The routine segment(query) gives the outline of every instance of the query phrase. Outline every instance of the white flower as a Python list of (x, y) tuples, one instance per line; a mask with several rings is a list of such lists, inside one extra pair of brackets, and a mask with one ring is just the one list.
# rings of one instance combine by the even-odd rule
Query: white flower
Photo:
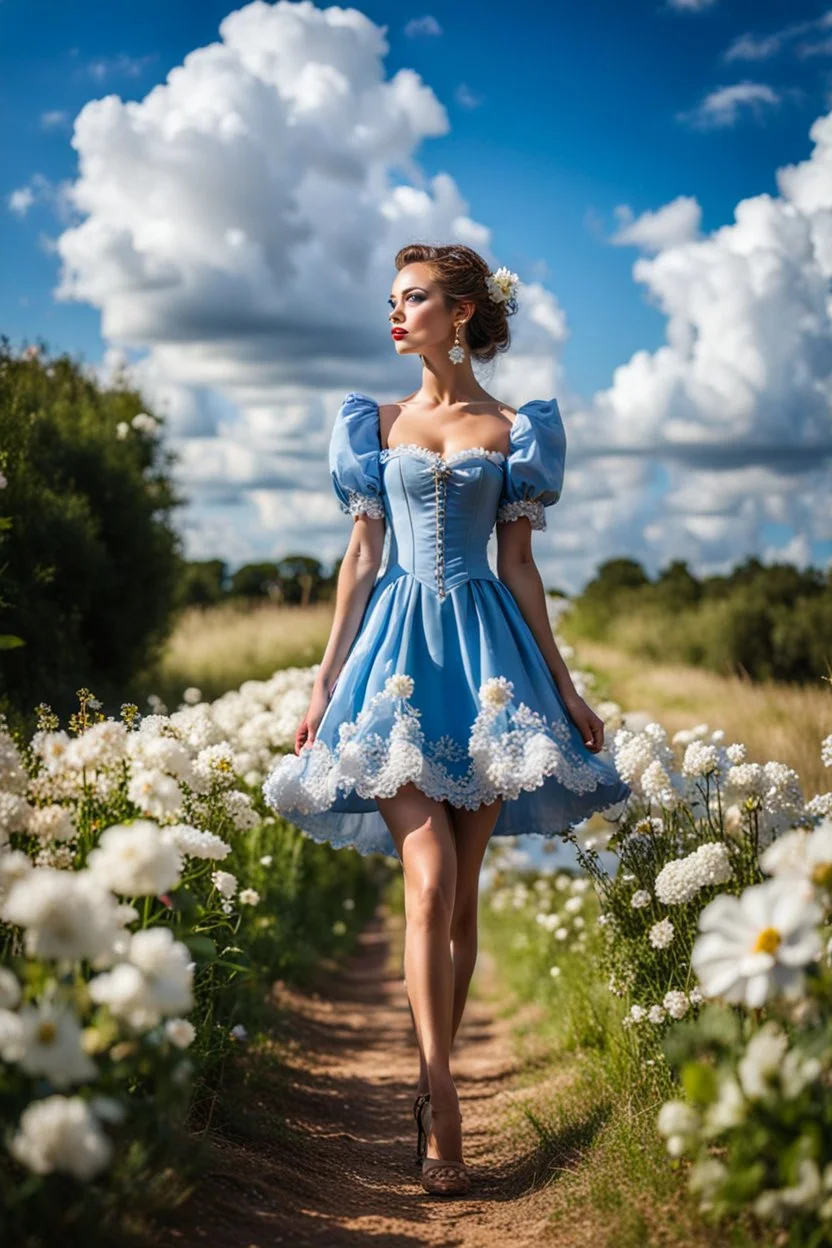
[(130, 422), (133, 428), (140, 432), (150, 435), (154, 434), (159, 428), (159, 422), (152, 416), (144, 412), (140, 412), (135, 415)]
[(23, 795), (0, 791), (0, 845), (6, 843), (11, 833), (22, 832), (27, 830), (31, 818), (35, 810)]
[(225, 811), (232, 821), (237, 831), (249, 831), (260, 823), (260, 818), (249, 795), (237, 789), (232, 789), (222, 794), (222, 800)]
[(34, 809), (29, 816), (27, 830), (29, 834), (37, 837), (41, 842), (66, 841), (73, 839), (77, 833), (70, 811), (58, 804), (51, 804)]
[(703, 1126), (704, 1133), (710, 1136), (717, 1135), (743, 1123), (747, 1109), (747, 1103), (737, 1080), (732, 1075), (722, 1078), (719, 1084), (717, 1100), (710, 1104), (706, 1111)]
[(679, 796), (669, 773), (658, 760), (654, 760), (645, 767), (641, 777), (641, 790), (646, 798), (654, 800), (664, 807), (672, 808), (678, 804)]
[(79, 1096), (68, 1097), (56, 1094), (29, 1104), (22, 1112), (18, 1130), (9, 1143), (9, 1150), (16, 1160), (28, 1169), (40, 1175), (62, 1170), (81, 1180), (90, 1179), (109, 1164), (113, 1149), (111, 1142), (101, 1129), (99, 1121), (87, 1103)]
[(9, 1063), (16, 1061), (23, 1055), (23, 1026), (19, 1015), (12, 1010), (0, 1007), (0, 1060)]
[(482, 707), (494, 712), (498, 711), (510, 703), (514, 690), (514, 684), (504, 676), (491, 677), (481, 684), (479, 691), (480, 700)]
[(167, 1020), (164, 1028), (167, 1038), (178, 1048), (187, 1048), (195, 1039), (196, 1031), (193, 1023), (187, 1019), (176, 1017)]
[(582, 897), (577, 895), (568, 898), (564, 904), (564, 910), (569, 913), (576, 913), (581, 910), (584, 903)]
[(694, 1163), (689, 1171), (688, 1185), (691, 1192), (700, 1196), (700, 1208), (704, 1211), (710, 1208), (716, 1193), (728, 1174), (728, 1169), (724, 1163), (713, 1157), (703, 1157)]
[(633, 1022), (641, 1022), (647, 1015), (647, 1010), (639, 1004), (633, 1004), (630, 1009), (629, 1016)]
[(202, 859), (223, 860), (231, 851), (231, 846), (214, 833), (195, 828), (190, 825), (181, 823), (166, 826), (165, 831), (177, 848), (184, 856)]
[(97, 1067), (82, 1047), (82, 1031), (76, 1016), (64, 1005), (44, 1000), (24, 1005), (19, 1012), (22, 1029), (22, 1052), (18, 1060), (20, 1067), (30, 1075), (44, 1075), (57, 1087), (65, 1087), (71, 1083), (92, 1080), (97, 1074)]
[(139, 768), (135, 770), (128, 783), (127, 790), (128, 799), (146, 815), (154, 819), (162, 819), (181, 814), (183, 794), (175, 778), (158, 769)]
[(690, 742), (686, 747), (682, 763), (682, 774), (692, 778), (710, 775), (719, 771), (719, 750), (715, 745), (703, 743), (700, 739)]
[(641, 889), (633, 893), (631, 900), (631, 906), (636, 909), (645, 907), (651, 903), (651, 895), (647, 890)]
[(125, 758), (128, 732), (125, 724), (118, 720), (108, 719), (90, 726), (77, 737), (69, 741), (62, 753), (61, 760), (63, 766), (78, 771), (96, 771), (114, 766)]
[(694, 986), (690, 991), (688, 995), (690, 1003), (693, 1005), (697, 1005), (703, 1003), (704, 997), (698, 986)]
[(821, 760), (825, 767), (832, 767), (832, 734), (830, 734), (821, 742)]
[(260, 900), (260, 895), (254, 888), (246, 888), (239, 891), (238, 900), (241, 904), (248, 905), (257, 905)]
[(825, 820), (810, 832), (794, 828), (775, 839), (761, 855), (760, 863), (764, 871), (776, 877), (798, 880), (824, 887), (832, 886), (832, 820)]
[(772, 1081), (777, 1074), (782, 1060), (788, 1048), (788, 1038), (777, 1022), (769, 1021), (750, 1039), (737, 1068), (740, 1083), (746, 1096), (751, 1099), (760, 1099), (766, 1096), (771, 1090)]
[(145, 819), (138, 819), (130, 823), (110, 826), (101, 834), (99, 845), (88, 855), (88, 866), (107, 888), (126, 896), (148, 895), (157, 896), (176, 886), (180, 881), (181, 859), (176, 845), (156, 823)]
[(388, 678), (385, 683), (384, 692), (388, 697), (395, 697), (408, 698), (412, 696), (414, 689), (414, 682), (413, 678), (405, 673), (396, 673)]
[(69, 959), (108, 957), (116, 941), (123, 933), (123, 923), (115, 897), (91, 871), (60, 870), (53, 868), (34, 868), (14, 883), (0, 909), (3, 918), (26, 929), (25, 950), (32, 957)]
[(568, 928), (562, 926), (556, 929), (554, 933), (556, 939), (562, 941), (568, 938), (569, 934)]
[(271, 854), (267, 854), (260, 857), (259, 861), (262, 866), (268, 867), (272, 865), (273, 861), (273, 857)]
[(182, 697), (182, 701), (189, 705), (194, 705), (198, 703), (202, 700), (202, 694), (200, 688), (193, 686), (189, 686), (183, 692)]
[(657, 949), (661, 949), (665, 948), (672, 942), (674, 935), (674, 927), (672, 922), (666, 918), (654, 924), (649, 930), (648, 937), (651, 945)]
[(217, 870), (212, 873), (211, 878), (214, 885), (223, 897), (230, 899), (235, 895), (238, 885), (237, 877), (232, 873), (221, 870)]
[(666, 1137), (666, 1145), (669, 1153), (673, 1156), (680, 1156), (691, 1141), (695, 1138), (700, 1126), (700, 1115), (693, 1107), (677, 1098), (664, 1103), (659, 1112), (656, 1125), (660, 1134)]
[(519, 277), (505, 266), (501, 266), (486, 276), (486, 284), (490, 298), (495, 302), (500, 303), (507, 302), (514, 295), (519, 283)]
[(32, 871), (33, 867), (32, 861), (27, 854), (20, 850), (5, 850), (0, 853), (0, 900), (6, 896), (14, 884)]
[(699, 979), (705, 996), (720, 996), (730, 1002), (743, 1002), (751, 1008), (759, 1007), (777, 990), (792, 998), (802, 992), (804, 979), (801, 968), (821, 954), (821, 943), (817, 928), (824, 914), (820, 906), (796, 893), (788, 880), (773, 879), (747, 888), (740, 897), (720, 895), (706, 905), (699, 917), (700, 934), (693, 947), (691, 964)]
[(116, 426), (116, 435), (119, 440), (124, 440), (128, 435), (130, 427), (128, 422), (124, 421), (119, 421)]
[(658, 1004), (654, 1004), (649, 1008), (647, 1016), (649, 1021), (654, 1024), (660, 1024), (665, 1020), (666, 1012), (663, 1006)]
[(689, 902), (704, 887), (727, 882), (731, 877), (732, 871), (728, 848), (722, 842), (706, 842), (684, 858), (671, 860), (660, 870), (655, 883), (657, 897), (665, 905), (683, 904)]
[(0, 967), (0, 1009), (14, 1009), (18, 1004), (21, 998), (21, 986), (15, 974), (8, 968)]
[(135, 774), (142, 771), (155, 772), (165, 772), (180, 781), (189, 782), (192, 778), (193, 767), (191, 755), (185, 745), (174, 737), (164, 734), (138, 730), (131, 733), (127, 740), (127, 749)]
[(117, 964), (111, 971), (94, 977), (89, 984), (89, 993), (93, 1000), (107, 1005), (115, 1017), (122, 1019), (139, 1032), (155, 1026), (163, 1015), (179, 1015), (193, 1008), (193, 963), (186, 945), (174, 940), (172, 931), (166, 927), (152, 927), (132, 934), (126, 952), (126, 960)]
[(689, 1006), (689, 1002), (685, 993), (679, 990), (669, 990), (665, 995), (663, 999), (663, 1004), (669, 1015), (675, 1019), (681, 1019), (687, 1013)]
[(549, 972), (552, 978), (558, 978), (561, 974), (561, 967), (556, 965), (552, 965)]

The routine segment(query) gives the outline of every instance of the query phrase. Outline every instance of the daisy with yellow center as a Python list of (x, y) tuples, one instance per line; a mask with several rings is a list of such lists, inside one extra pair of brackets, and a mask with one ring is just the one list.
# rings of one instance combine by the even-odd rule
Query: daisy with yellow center
[(705, 906), (699, 917), (700, 932), (691, 954), (691, 965), (698, 977), (703, 995), (756, 1008), (772, 997), (781, 994), (792, 998), (802, 993), (805, 981), (804, 968), (820, 956), (822, 946), (818, 928), (823, 916), (822, 907), (795, 889), (792, 880), (775, 878), (747, 888), (739, 897), (723, 893)]

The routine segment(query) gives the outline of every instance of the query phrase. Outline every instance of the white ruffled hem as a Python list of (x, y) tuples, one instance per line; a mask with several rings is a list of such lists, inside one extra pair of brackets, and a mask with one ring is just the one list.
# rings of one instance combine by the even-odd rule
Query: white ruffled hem
[[(573, 748), (567, 723), (547, 719), (524, 704), (512, 703), (513, 683), (504, 677), (490, 678), (480, 688), (480, 709), (472, 725), (467, 748), (448, 735), (428, 742), (419, 724), (420, 713), (410, 702), (414, 681), (404, 673), (389, 677), (383, 690), (375, 694), (354, 720), (340, 723), (338, 744), (333, 751), (319, 737), (297, 755), (286, 755), (278, 761), (262, 785), (266, 802), (279, 813), (317, 814), (329, 810), (339, 795), (354, 791), (363, 799), (391, 798), (404, 783), (412, 782), (429, 797), (473, 810), (500, 797), (515, 800), (521, 792), (537, 788), (552, 775), (568, 790), (581, 794), (593, 791), (606, 779)], [(463, 774), (453, 774), (447, 764), (465, 762), (469, 764)]]

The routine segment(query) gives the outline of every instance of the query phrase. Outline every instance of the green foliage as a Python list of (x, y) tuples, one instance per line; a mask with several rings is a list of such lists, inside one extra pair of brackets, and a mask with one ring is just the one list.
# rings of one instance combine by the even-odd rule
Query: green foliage
[(606, 561), (574, 602), (564, 628), (569, 637), (608, 641), (650, 661), (676, 662), (705, 667), (723, 674), (743, 673), (753, 678), (795, 682), (814, 681), (832, 664), (832, 575), (814, 568), (800, 569), (787, 564), (765, 565), (752, 556), (724, 576), (695, 578), (684, 561), (674, 560), (651, 581), (636, 560), (618, 559)]
[(168, 634), (175, 599), (179, 540), (171, 525), (171, 511), (183, 501), (175, 496), (170, 479), (171, 455), (163, 450), (152, 417), (135, 427), (131, 423), (144, 409), (140, 394), (118, 381), (109, 389), (67, 355), (47, 359), (35, 348), (15, 357), (6, 339), (0, 339), (0, 468), (6, 483), (0, 498), (5, 520), (0, 536), (0, 634), (23, 641), (16, 649), (8, 639), (0, 649), (0, 705), (16, 723), (30, 706), (46, 696), (60, 712), (68, 712), (76, 687), (93, 683), (107, 702), (128, 691), (130, 678), (155, 656)]
[(177, 583), (177, 605), (183, 607), (192, 605), (199, 606), (215, 605), (225, 598), (227, 573), (225, 561), (217, 559), (201, 561), (183, 561)]

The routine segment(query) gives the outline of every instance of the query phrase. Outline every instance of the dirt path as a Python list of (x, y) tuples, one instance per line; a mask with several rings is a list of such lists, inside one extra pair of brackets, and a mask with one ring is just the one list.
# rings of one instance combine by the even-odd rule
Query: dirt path
[(400, 921), (381, 910), (364, 934), (347, 967), (328, 975), (313, 993), (275, 989), (282, 1012), (273, 1050), (252, 1063), (243, 1057), (243, 1084), (225, 1093), (224, 1119), (211, 1133), (216, 1162), (198, 1190), (168, 1224), (165, 1245), (211, 1244), (212, 1248), (266, 1248), (270, 1245), (405, 1248), (422, 1244), (479, 1248), (556, 1242), (546, 1235), (547, 1183), (552, 1162), (544, 1164), (520, 1105), (542, 1091), (524, 1081), (510, 1038), (512, 1020), (502, 1017), (489, 959), (481, 952), (466, 1012), (451, 1061), (461, 1099), (466, 1159), (473, 1179), (472, 1191), (466, 1198), (433, 1198), (422, 1191), (414, 1158), (416, 1135), (411, 1108), (418, 1063), (402, 977)]

